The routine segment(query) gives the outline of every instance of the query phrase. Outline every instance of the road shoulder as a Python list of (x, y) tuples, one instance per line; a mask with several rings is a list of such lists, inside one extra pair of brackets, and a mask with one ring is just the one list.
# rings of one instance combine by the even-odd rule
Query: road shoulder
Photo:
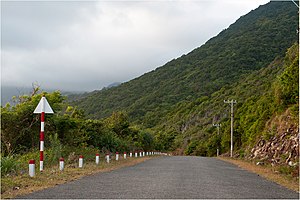
[(257, 174), (265, 178), (289, 189), (295, 191), (299, 193), (299, 177), (298, 180), (289, 178), (275, 171), (273, 171), (271, 167), (263, 166), (258, 166), (251, 162), (239, 159), (235, 159), (226, 157), (217, 157), (217, 159), (219, 159), (223, 161), (231, 163), (238, 166), (239, 167)]
[(103, 162), (97, 166), (93, 163), (86, 163), (83, 169), (76, 168), (66, 167), (64, 171), (62, 172), (59, 171), (58, 167), (54, 167), (46, 169), (41, 173), (37, 173), (35, 177), (31, 178), (26, 174), (10, 177), (5, 177), (1, 178), (1, 199), (14, 198), (18, 196), (22, 196), (34, 192), (72, 181), (82, 178), (82, 177), (92, 175), (96, 173), (106, 172), (111, 171), (125, 167), (132, 166), (153, 158), (154, 157), (144, 157), (140, 158), (133, 158), (125, 160), (121, 160), (118, 162), (114, 161), (108, 164)]

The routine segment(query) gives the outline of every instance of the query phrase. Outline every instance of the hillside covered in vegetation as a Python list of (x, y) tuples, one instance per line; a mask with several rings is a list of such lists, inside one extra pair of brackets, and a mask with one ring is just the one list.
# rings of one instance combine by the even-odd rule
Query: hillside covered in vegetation
[[(205, 96), (191, 102), (181, 102), (176, 105), (174, 109), (167, 114), (155, 128), (157, 134), (158, 140), (162, 142), (162, 149), (174, 149), (178, 148), (184, 150), (180, 153), (208, 156), (212, 156), (216, 154), (216, 148), (219, 147), (223, 153), (228, 152), (230, 145), (230, 106), (223, 101), (233, 99), (238, 102), (234, 106), (234, 137), (235, 149), (243, 148), (254, 145), (258, 137), (270, 138), (276, 134), (276, 127), (270, 127), (268, 122), (273, 118), (289, 110), (290, 116), (290, 123), (297, 126), (298, 114), (298, 85), (298, 77), (299, 47), (297, 43), (287, 50), (286, 56), (276, 58), (268, 66), (243, 77), (239, 82), (226, 86), (209, 96)], [(217, 136), (217, 129), (212, 124), (221, 123), (221, 134)]]
[(223, 87), (230, 84), (238, 82), (243, 76), (268, 66), (277, 56), (283, 56), (285, 52), (297, 39), (298, 16), (297, 9), (292, 2), (271, 2), (262, 6), (239, 19), (227, 29), (222, 31), (220, 34), (206, 42), (205, 44), (189, 53), (171, 61), (164, 65), (142, 76), (116, 87), (93, 92), (78, 100), (73, 103), (83, 109), (88, 117), (97, 118), (107, 117), (113, 112), (122, 110), (128, 113), (130, 120), (138, 123), (142, 123), (146, 127), (153, 127), (160, 123), (160, 119), (168, 113), (178, 102), (187, 101), (191, 102), (200, 97), (209, 96)]

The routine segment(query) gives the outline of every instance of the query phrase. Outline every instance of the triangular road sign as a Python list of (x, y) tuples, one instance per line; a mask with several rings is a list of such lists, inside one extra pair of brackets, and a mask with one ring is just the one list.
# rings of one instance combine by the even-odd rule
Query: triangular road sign
[(42, 97), (39, 103), (34, 111), (34, 113), (43, 113), (41, 112), (50, 113), (54, 113), (47, 100), (45, 97)]

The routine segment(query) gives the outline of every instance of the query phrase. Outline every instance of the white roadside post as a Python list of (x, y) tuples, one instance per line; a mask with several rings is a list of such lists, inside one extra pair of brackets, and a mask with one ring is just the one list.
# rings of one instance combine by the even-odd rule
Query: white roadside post
[(116, 152), (116, 161), (120, 160), (119, 159), (119, 154), (120, 153)]
[(100, 156), (97, 152), (96, 157), (96, 159), (95, 160), (97, 166), (99, 163), (99, 158)]
[(53, 114), (54, 113), (52, 109), (47, 101), (46, 97), (43, 94), (43, 96), (35, 109), (33, 113), (40, 113), (41, 115), (41, 120), (40, 137), (40, 171), (43, 171), (44, 153), (44, 137), (45, 117), (45, 113), (49, 113)]
[(83, 157), (84, 156), (80, 155), (79, 160), (79, 168), (82, 168), (83, 166)]
[(125, 151), (124, 154), (124, 159), (126, 159), (127, 155)]
[(135, 151), (135, 157), (137, 157), (137, 151)]
[(60, 158), (59, 161), (59, 170), (62, 171), (64, 170), (64, 158)]
[(34, 177), (35, 175), (35, 160), (30, 160), (29, 163), (29, 175), (30, 177)]
[(109, 163), (110, 161), (109, 154), (107, 152), (106, 157), (106, 162)]
[(143, 158), (145, 156), (145, 152), (143, 150)]
[(130, 157), (132, 157), (132, 152), (130, 152)]
[(142, 157), (142, 153), (143, 152), (139, 151), (139, 156)]

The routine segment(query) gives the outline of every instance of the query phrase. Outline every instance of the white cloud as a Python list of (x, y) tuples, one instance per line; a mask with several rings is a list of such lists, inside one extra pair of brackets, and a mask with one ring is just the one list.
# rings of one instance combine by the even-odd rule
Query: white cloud
[(219, 1), (120, 1), (70, 2), (2, 2), (2, 84), (9, 85), (26, 85), (30, 86), (32, 82), (39, 82), (44, 88), (58, 88), (64, 90), (92, 90), (100, 88), (116, 81), (126, 81), (162, 65), (168, 61), (184, 54), (199, 46), (228, 26), (241, 16), (256, 8), (261, 4), (267, 3), (267, 0), (255, 1), (251, 0), (243, 1)]

